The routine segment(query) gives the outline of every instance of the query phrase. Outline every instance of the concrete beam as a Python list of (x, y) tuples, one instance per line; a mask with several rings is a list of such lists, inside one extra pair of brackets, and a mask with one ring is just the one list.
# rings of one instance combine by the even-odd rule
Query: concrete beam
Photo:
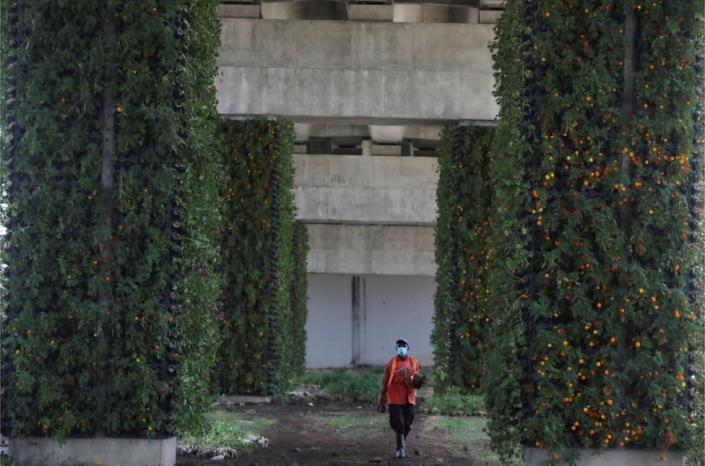
[(222, 4), (217, 6), (217, 14), (219, 18), (254, 18), (252, 19), (260, 18), (260, 4)]
[(392, 22), (394, 16), (393, 7), (391, 4), (350, 4), (350, 19), (357, 21), (381, 21)]
[(340, 274), (354, 274), (435, 276), (434, 228), (430, 226), (401, 226), (308, 224), (309, 241), (308, 272), (313, 273)]
[(479, 16), (479, 22), (483, 24), (495, 24), (498, 20), (502, 13), (502, 10), (481, 10)]
[(356, 156), (295, 154), (293, 158), (295, 169), (295, 199), (298, 218), (308, 223), (399, 224), (434, 225), (436, 216), (437, 159), (433, 158), (421, 158), (388, 156)]
[(487, 46), (494, 36), (492, 25), (472, 24), (396, 23), (341, 21), (277, 21), (227, 18), (222, 20), (221, 45), (218, 61), (220, 73), (216, 80), (219, 113), (230, 115), (274, 115), (292, 118), (336, 118), (433, 121), (464, 120), (493, 120), (499, 110), (492, 94), (493, 85), (492, 60)]

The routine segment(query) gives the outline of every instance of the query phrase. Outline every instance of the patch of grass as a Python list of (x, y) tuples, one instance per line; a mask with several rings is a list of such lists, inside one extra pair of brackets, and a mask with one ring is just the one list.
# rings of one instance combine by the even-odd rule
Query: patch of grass
[(246, 439), (251, 436), (260, 436), (264, 428), (276, 421), (270, 419), (260, 418), (249, 420), (244, 419), (236, 413), (223, 411), (214, 411), (207, 414), (207, 427), (201, 432), (185, 432), (178, 437), (179, 444), (189, 444), (205, 449), (221, 447), (227, 447), (242, 451), (251, 448), (251, 444), (247, 443)]
[(442, 417), (437, 424), (439, 429), (448, 431), (451, 439), (461, 442), (464, 441), (476, 441), (480, 440), (487, 441), (489, 438), (485, 431), (487, 422), (484, 418), (466, 417), (461, 418), (455, 417)]
[(350, 399), (358, 401), (375, 401), (377, 395), (382, 374), (382, 368), (376, 368), (372, 369), (340, 369), (329, 371), (308, 371), (296, 379), (296, 385), (316, 385), (321, 387), (332, 396), (337, 399)]
[(455, 391), (450, 391), (446, 393), (435, 393), (430, 398), (425, 399), (421, 407), (422, 411), (427, 413), (452, 416), (473, 416), (485, 411), (485, 407), (484, 398), (480, 395), (465, 395)]

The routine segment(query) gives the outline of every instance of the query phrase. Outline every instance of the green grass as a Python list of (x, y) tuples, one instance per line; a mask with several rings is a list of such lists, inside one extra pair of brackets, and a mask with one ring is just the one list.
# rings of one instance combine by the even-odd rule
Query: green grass
[(426, 399), (420, 407), (423, 412), (435, 414), (454, 416), (472, 416), (485, 411), (484, 398), (480, 395), (465, 395), (455, 391), (451, 391), (447, 393), (437, 393)]
[(485, 430), (487, 422), (486, 419), (474, 417), (443, 417), (438, 420), (437, 425), (440, 430), (446, 430), (450, 439), (459, 442), (488, 441), (489, 438)]
[(200, 432), (185, 432), (178, 437), (179, 444), (189, 444), (202, 448), (231, 447), (239, 452), (252, 447), (245, 441), (248, 436), (259, 436), (266, 427), (276, 421), (263, 418), (257, 418), (250, 420), (245, 419), (240, 415), (232, 412), (220, 411), (213, 411), (208, 414), (208, 427)]
[(332, 396), (337, 399), (350, 399), (358, 401), (375, 401), (379, 388), (382, 375), (382, 369), (357, 369), (353, 370), (341, 369), (330, 371), (309, 371), (297, 378), (296, 385), (316, 385), (321, 387)]

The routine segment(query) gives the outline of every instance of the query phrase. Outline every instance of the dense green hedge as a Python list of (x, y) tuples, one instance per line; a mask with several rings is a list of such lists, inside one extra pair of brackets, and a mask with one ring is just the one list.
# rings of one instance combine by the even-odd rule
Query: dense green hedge
[(444, 129), (441, 140), (439, 159), (439, 181), (437, 196), (439, 209), (436, 227), (436, 261), (437, 265), (434, 327), (432, 339), (435, 344), (436, 370), (439, 377), (439, 389), (455, 386), (468, 391), (473, 391), (479, 388), (485, 364), (484, 356), (491, 326), (487, 277), (490, 261), (490, 251), (488, 245), (489, 223), (488, 219), (491, 211), (492, 193), (489, 176), (489, 148), (492, 137), (492, 130), (488, 128), (475, 128), (464, 126), (451, 126)]
[[(3, 79), (3, 180), (7, 195), (4, 286), (6, 290), (3, 348), (4, 423), (14, 435), (85, 435), (94, 434), (148, 436), (171, 434), (175, 428), (175, 413), (203, 388), (187, 382), (204, 371), (201, 361), (183, 365), (184, 353), (203, 335), (180, 317), (202, 312), (200, 304), (213, 304), (215, 282), (209, 271), (201, 278), (192, 278), (199, 266), (211, 267), (213, 258), (193, 258), (199, 251), (190, 242), (196, 234), (209, 242), (211, 235), (193, 226), (203, 223), (199, 211), (185, 215), (189, 202), (203, 205), (207, 192), (188, 179), (207, 169), (197, 166), (212, 138), (212, 92), (200, 87), (213, 76), (217, 29), (212, 31), (216, 2), (148, 1), (138, 3), (42, 0), (3, 2), (5, 72)], [(212, 226), (215, 213), (208, 207), (202, 216)], [(192, 308), (188, 297), (199, 293), (198, 308)]]
[(508, 300), (497, 301), (508, 310), (521, 309), (522, 325), (508, 325), (511, 346), (502, 351), (520, 383), (499, 385), (488, 398), (490, 413), (498, 413), (503, 422), (491, 424), (495, 446), (508, 453), (512, 446), (498, 439), (509, 423), (513, 432), (520, 428), (521, 443), (546, 449), (569, 459), (577, 447), (690, 448), (692, 441), (690, 366), (687, 356), (697, 342), (696, 323), (702, 310), (692, 287), (697, 242), (693, 187), (702, 171), (694, 154), (693, 112), (696, 104), (695, 39), (701, 28), (702, 1), (647, 2), (585, 1), (578, 6), (557, 1), (510, 2), (498, 26), (495, 54), (500, 102), (505, 103), (494, 147), (496, 158), (509, 147), (510, 162), (522, 154), (529, 171), (523, 180), (515, 179), (514, 188), (528, 182), (529, 205), (526, 191), (516, 202), (497, 200), (497, 211), (506, 203), (515, 226), (528, 225), (527, 254), (519, 246), (508, 257), (513, 261), (504, 270), (526, 270), (526, 285), (519, 282)]
[(292, 251), (294, 222), (292, 149), (293, 145), (293, 127), (291, 123), (259, 119), (244, 121), (224, 121), (222, 130), (226, 153), (225, 160), (225, 216), (226, 222), (223, 240), (224, 278), (222, 344), (219, 357), (218, 378), (221, 392), (229, 394), (249, 394), (262, 395), (281, 394), (289, 385), (294, 367), (293, 357), (291, 286), (293, 270)]
[(295, 375), (302, 375), (305, 369), (306, 341), (306, 334), (305, 325), (308, 313), (307, 305), (308, 301), (307, 294), (307, 273), (308, 233), (306, 225), (298, 220), (294, 225), (293, 246), (292, 252), (293, 258), (293, 271), (291, 283), (292, 329), (293, 342), (290, 347), (292, 352), (292, 365)]

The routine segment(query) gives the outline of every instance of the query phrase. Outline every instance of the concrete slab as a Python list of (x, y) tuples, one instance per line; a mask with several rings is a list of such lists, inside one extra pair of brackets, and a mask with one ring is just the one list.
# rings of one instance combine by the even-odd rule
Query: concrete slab
[(494, 36), (492, 24), (393, 23), (378, 21), (281, 21), (223, 18), (218, 62), (220, 72), (215, 82), (219, 113), (229, 115), (279, 115), (291, 118), (374, 118), (392, 121), (407, 120), (431, 121), (466, 120), (494, 120), (498, 107), (492, 94), (494, 82), (491, 55), (487, 46)]
[[(630, 466), (685, 466), (685, 457), (684, 452), (672, 451), (642, 450), (616, 449), (600, 450), (592, 449), (587, 449), (582, 451), (581, 456), (575, 466), (605, 466), (609, 465)], [(540, 449), (532, 448), (524, 448), (524, 453), (525, 457), (524, 466), (544, 466), (547, 457), (546, 452)], [(560, 462), (561, 466), (568, 463)]]
[(436, 271), (434, 241), (434, 230), (432, 226), (347, 225), (325, 224), (308, 224), (309, 240), (308, 271), (312, 273), (333, 274), (363, 274), (434, 277)]
[(392, 5), (388, 4), (383, 5), (379, 4), (350, 4), (350, 19), (357, 21), (382, 21), (391, 22), (393, 19), (393, 9)]
[(57, 466), (67, 464), (83, 464), (113, 466), (174, 466), (176, 461), (176, 437), (161, 439), (113, 438), (71, 438), (61, 441), (51, 438), (16, 438), (10, 440), (9, 455), (16, 463), (28, 466)]
[(254, 18), (252, 19), (260, 18), (260, 4), (222, 4), (217, 6), (217, 14), (219, 18)]
[(295, 200), (297, 208), (297, 218), (308, 223), (405, 224), (422, 225), (434, 225), (436, 216), (437, 159), (432, 158), (419, 158), (392, 156), (374, 157), (311, 155), (295, 155)]
[(479, 22), (483, 24), (495, 24), (498, 20), (502, 13), (502, 10), (481, 10), (479, 14)]

